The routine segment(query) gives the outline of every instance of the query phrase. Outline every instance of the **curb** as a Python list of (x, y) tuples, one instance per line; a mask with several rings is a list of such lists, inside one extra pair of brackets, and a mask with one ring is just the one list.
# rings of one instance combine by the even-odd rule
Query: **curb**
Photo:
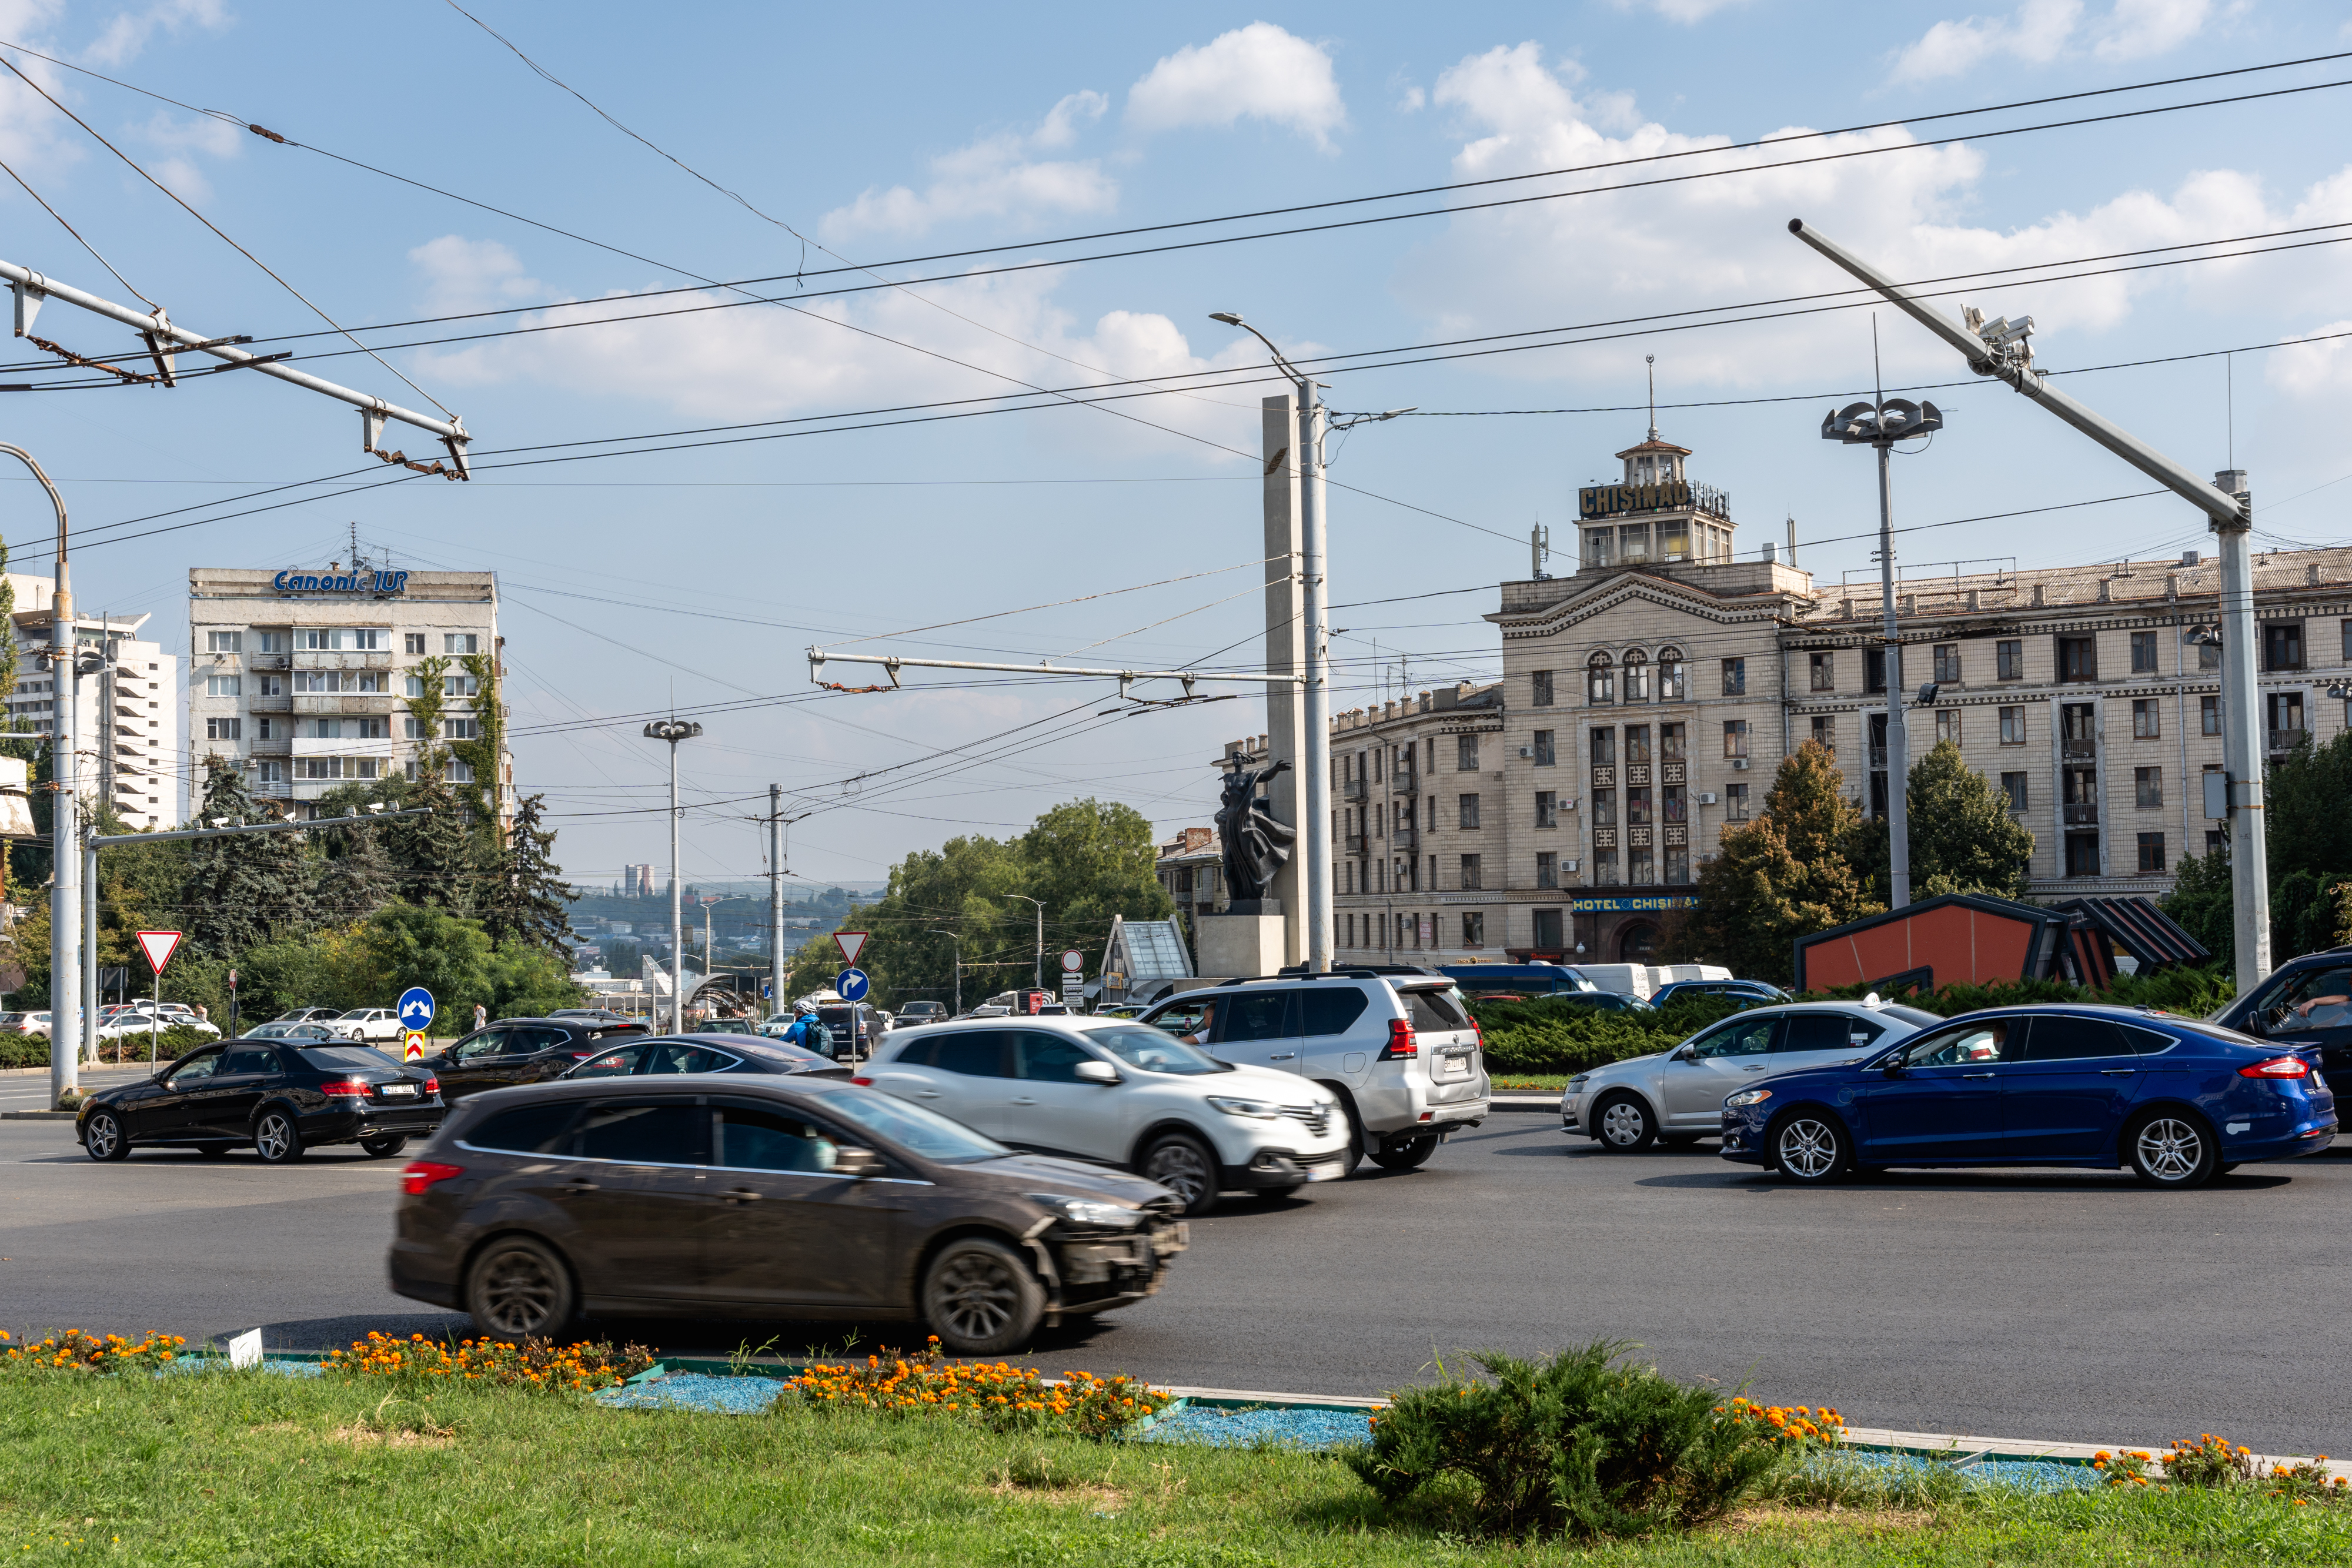
[(73, 1121), (77, 1119), (79, 1112), (47, 1110), (43, 1111), (16, 1111), (0, 1112), (0, 1120), (16, 1121)]
[(1539, 1113), (1559, 1113), (1562, 1096), (1558, 1093), (1540, 1094), (1493, 1094), (1488, 1098), (1491, 1112)]

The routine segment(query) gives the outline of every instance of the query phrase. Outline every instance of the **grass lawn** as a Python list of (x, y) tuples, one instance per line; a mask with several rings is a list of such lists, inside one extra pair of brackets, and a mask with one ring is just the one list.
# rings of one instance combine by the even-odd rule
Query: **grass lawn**
[(1493, 1092), (1500, 1093), (1544, 1092), (1556, 1094), (1565, 1091), (1570, 1076), (1564, 1073), (1527, 1073), (1493, 1071), (1492, 1076)]
[(1549, 1564), (1864, 1565), (2317, 1563), (2352, 1562), (2352, 1506), (2294, 1508), (2247, 1495), (2143, 1492), (2039, 1499), (1991, 1494), (1898, 1509), (1756, 1505), (1724, 1527), (1683, 1539), (1588, 1548), (1466, 1541), (1443, 1505), (1391, 1514), (1336, 1459), (1310, 1455), (991, 1436), (951, 1421), (803, 1412), (737, 1417), (600, 1409), (569, 1396), (450, 1389), (410, 1400), (374, 1385), (241, 1373), (163, 1377), (0, 1376), (0, 1562), (285, 1565), (289, 1568), (567, 1564), (980, 1564), (986, 1568), (1256, 1568), (1269, 1564)]

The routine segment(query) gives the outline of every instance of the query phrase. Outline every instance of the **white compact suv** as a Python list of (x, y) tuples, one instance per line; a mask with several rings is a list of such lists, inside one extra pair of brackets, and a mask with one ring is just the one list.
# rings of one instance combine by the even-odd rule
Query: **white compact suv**
[(1199, 1046), (1222, 1061), (1297, 1074), (1331, 1093), (1348, 1112), (1351, 1132), (1346, 1161), (1349, 1175), (1366, 1155), (1386, 1169), (1406, 1170), (1425, 1163), (1446, 1135), (1479, 1125), (1489, 1113), (1491, 1082), (1483, 1062), (1483, 1039), (1452, 979), (1440, 975), (1376, 975), (1365, 970), (1231, 981), (1171, 996), (1139, 1019)]
[(1208, 1211), (1223, 1190), (1245, 1190), (1274, 1197), (1344, 1174), (1349, 1125), (1334, 1096), (1289, 1074), (1230, 1065), (1140, 1023), (1073, 1016), (956, 1020), (891, 1033), (854, 1081), (945, 1113), (1001, 1144), (1131, 1170), (1171, 1190), (1193, 1215)]

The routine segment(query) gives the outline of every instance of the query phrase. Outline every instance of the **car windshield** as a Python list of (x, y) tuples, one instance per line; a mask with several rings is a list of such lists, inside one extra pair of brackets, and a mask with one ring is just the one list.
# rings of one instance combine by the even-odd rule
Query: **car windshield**
[(1137, 1025), (1118, 1025), (1087, 1030), (1085, 1039), (1109, 1051), (1122, 1061), (1142, 1071), (1180, 1075), (1200, 1075), (1230, 1071), (1232, 1067), (1155, 1028)]
[(398, 1066), (389, 1057), (368, 1049), (357, 1047), (308, 1047), (299, 1049), (297, 1053), (307, 1065), (322, 1071), (382, 1071)]
[(937, 1113), (874, 1092), (828, 1095), (823, 1103), (827, 1110), (861, 1127), (927, 1158), (944, 1164), (971, 1163), (1009, 1155), (1013, 1151)]

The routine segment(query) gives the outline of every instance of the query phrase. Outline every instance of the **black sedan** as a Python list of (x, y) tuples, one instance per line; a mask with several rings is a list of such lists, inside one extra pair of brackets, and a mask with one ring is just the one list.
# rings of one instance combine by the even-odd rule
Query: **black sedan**
[(506, 1019), (455, 1040), (439, 1053), (419, 1061), (438, 1075), (444, 1096), (452, 1103), (479, 1091), (552, 1081), (609, 1046), (646, 1037), (649, 1031), (644, 1024), (625, 1022), (610, 1024), (581, 1019), (551, 1017)]
[(398, 1294), (471, 1313), (480, 1333), (505, 1341), (561, 1336), (580, 1313), (927, 1322), (950, 1354), (995, 1356), (1018, 1351), (1042, 1324), (1129, 1304), (1154, 1292), (1187, 1238), (1179, 1198), (1160, 1186), (1111, 1169), (1016, 1153), (938, 1113), (864, 1087), (824, 1079), (735, 1074), (570, 1082), (484, 1094), (464, 1103), (404, 1172), (388, 1271)]
[(445, 1108), (434, 1074), (420, 1062), (404, 1068), (378, 1051), (347, 1043), (289, 1042), (238, 1038), (194, 1051), (163, 1067), (149, 1080), (100, 1092), (83, 1103), (75, 1134), (91, 1159), (120, 1162), (136, 1146), (182, 1146), (213, 1156), (250, 1145), (266, 1163), (285, 1164), (317, 1145), (356, 1142), (373, 1157), (398, 1155), (409, 1137), (428, 1134), (439, 1125)]
[(848, 1080), (854, 1069), (821, 1054), (789, 1043), (749, 1035), (698, 1033), (691, 1037), (653, 1037), (610, 1047), (573, 1065), (562, 1077), (572, 1079), (720, 1072), (819, 1076)]

